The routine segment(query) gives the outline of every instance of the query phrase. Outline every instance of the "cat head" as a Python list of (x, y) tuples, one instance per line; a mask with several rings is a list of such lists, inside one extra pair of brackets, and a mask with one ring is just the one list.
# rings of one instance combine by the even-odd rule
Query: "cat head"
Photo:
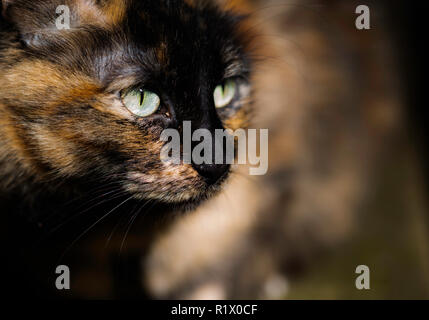
[[(63, 180), (96, 176), (100, 184), (115, 181), (137, 198), (150, 199), (173, 203), (193, 202), (205, 198), (219, 188), (231, 169), (228, 164), (216, 165), (175, 164), (161, 161), (161, 150), (165, 143), (160, 138), (162, 131), (171, 127), (181, 133), (183, 121), (191, 121), (192, 130), (204, 128), (212, 132), (216, 129), (235, 129), (247, 126), (250, 105), (249, 89), (251, 60), (249, 50), (249, 32), (243, 28), (243, 17), (230, 8), (226, 9), (210, 1), (148, 0), (140, 1), (96, 0), (2, 0), (2, 32), (0, 36), (0, 99), (1, 125), (9, 150), (8, 157), (19, 164), (21, 169), (40, 181), (55, 179)], [(226, 103), (216, 104), (214, 92), (227, 86), (234, 88)]]

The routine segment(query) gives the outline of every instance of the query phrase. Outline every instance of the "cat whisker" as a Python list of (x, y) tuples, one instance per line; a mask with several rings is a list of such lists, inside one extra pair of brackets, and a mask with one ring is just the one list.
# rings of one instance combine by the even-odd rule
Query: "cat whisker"
[[(138, 216), (139, 215), (140, 215), (142, 211), (148, 204), (152, 203), (151, 207), (147, 210), (150, 211), (150, 209), (152, 209), (155, 204), (155, 201), (153, 200), (149, 200), (146, 202), (133, 214), (129, 223), (126, 231), (122, 240), (119, 252), (119, 256), (120, 258), (125, 242), (127, 237), (130, 231), (133, 224)], [(146, 212), (144, 212), (143, 216), (145, 216)]]
[[(99, 202), (84, 210), (75, 214), (74, 214), (70, 217), (51, 230), (50, 231), (48, 235), (51, 235), (69, 223), (85, 213), (96, 207), (100, 205), (116, 199), (121, 197), (127, 192), (122, 191), (112, 197), (109, 198)], [(116, 190), (115, 190), (111, 192), (118, 191)]]
[[(102, 191), (106, 191), (111, 190), (111, 186), (117, 185), (117, 182), (113, 181), (111, 183), (96, 187), (95, 188), (88, 191), (90, 194)], [(65, 203), (64, 202), (64, 206), (68, 206), (79, 200), (80, 200), (83, 198), (88, 197), (88, 194), (81, 194)]]
[(127, 202), (133, 198), (133, 196), (129, 196), (126, 200), (123, 201), (108, 212), (105, 214), (81, 233), (67, 248), (63, 253), (60, 258), (59, 261), (61, 261), (67, 253), (73, 246), (76, 242), (77, 242), (92, 229), (99, 223), (109, 216), (110, 214)]
[(125, 241), (130, 230), (135, 220), (139, 213), (140, 213), (141, 209), (132, 214), (132, 216), (128, 224), (128, 226), (126, 230), (120, 246), (119, 254), (119, 258), (121, 256), (122, 250), (125, 243)]
[[(104, 249), (108, 249), (107, 248), (114, 234), (124, 217), (122, 215), (120, 218), (119, 216), (118, 222), (117, 222), (112, 230), (109, 235), (107, 239), (105, 244)], [(137, 208), (138, 204), (137, 204), (133, 207), (132, 211), (131, 216), (136, 208)]]

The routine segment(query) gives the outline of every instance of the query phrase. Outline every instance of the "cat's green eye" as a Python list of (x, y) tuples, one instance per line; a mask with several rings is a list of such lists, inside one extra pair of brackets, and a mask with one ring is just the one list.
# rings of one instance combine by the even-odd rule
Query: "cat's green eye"
[(141, 89), (138, 89), (127, 92), (122, 96), (122, 100), (126, 107), (134, 114), (140, 117), (145, 117), (150, 115), (157, 111), (159, 107), (160, 103), (160, 99), (158, 95), (150, 91), (145, 90)]
[(214, 100), (216, 108), (221, 108), (225, 107), (231, 103), (231, 102), (234, 98), (236, 94), (237, 86), (236, 82), (233, 80), (227, 80), (225, 83), (216, 87), (214, 93)]

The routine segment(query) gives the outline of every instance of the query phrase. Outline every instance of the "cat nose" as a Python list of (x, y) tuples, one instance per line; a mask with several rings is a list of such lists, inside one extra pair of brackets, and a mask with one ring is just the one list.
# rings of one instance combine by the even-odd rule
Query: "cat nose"
[(224, 176), (229, 169), (230, 165), (228, 164), (201, 164), (199, 165), (193, 164), (194, 169), (203, 177), (206, 179), (207, 183), (211, 185), (216, 183), (220, 178)]

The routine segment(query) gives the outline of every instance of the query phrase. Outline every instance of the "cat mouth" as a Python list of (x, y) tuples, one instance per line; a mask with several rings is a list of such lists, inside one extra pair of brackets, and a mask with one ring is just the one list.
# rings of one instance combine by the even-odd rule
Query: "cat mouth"
[(128, 174), (128, 179), (124, 186), (127, 191), (134, 195), (134, 197), (140, 200), (150, 200), (161, 203), (176, 206), (191, 207), (195, 207), (207, 200), (213, 197), (222, 191), (224, 185), (230, 174), (230, 169), (223, 172), (220, 176), (215, 179), (211, 177), (204, 177), (199, 174), (193, 177), (185, 176), (178, 179), (168, 179), (157, 177), (149, 176), (143, 173), (135, 172)]

